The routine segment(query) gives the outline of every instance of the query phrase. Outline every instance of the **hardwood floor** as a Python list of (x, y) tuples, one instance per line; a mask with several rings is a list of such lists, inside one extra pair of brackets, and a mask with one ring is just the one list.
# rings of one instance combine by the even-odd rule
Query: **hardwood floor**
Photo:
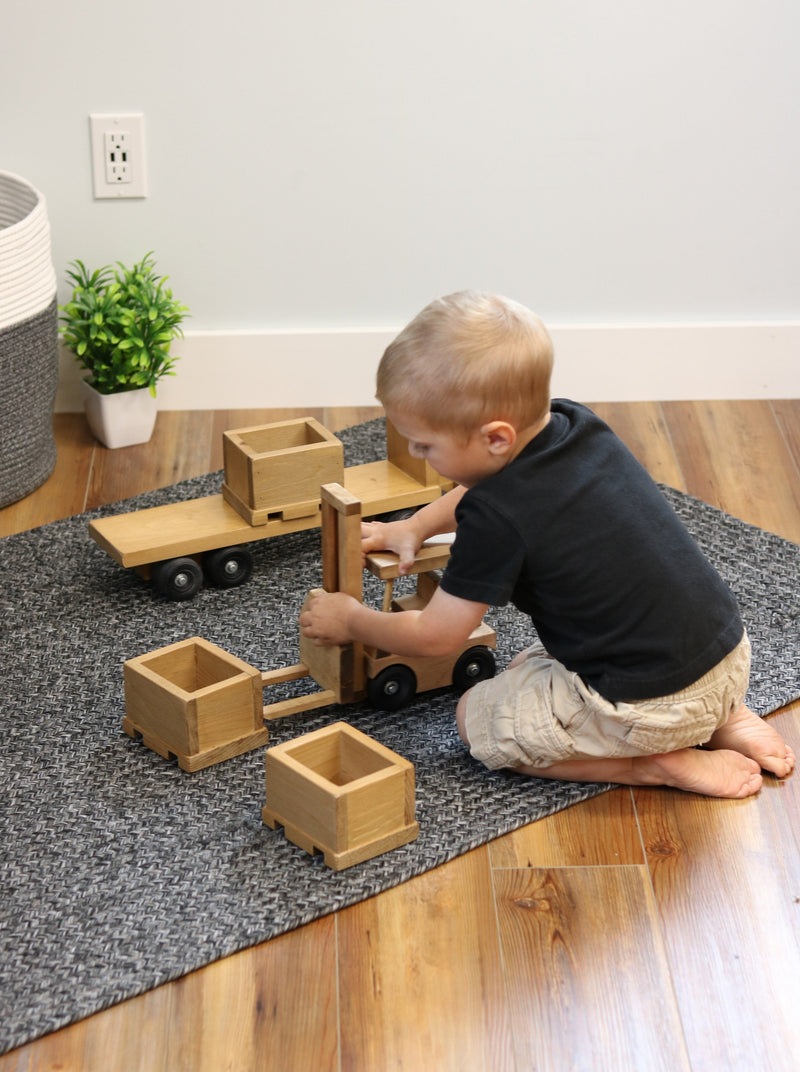
[[(93, 1016), (0, 1058), (0, 1072), (61, 1069), (65, 1072), (216, 1072), (416, 1069), (449, 1072), (602, 1070), (724, 1072), (797, 1072), (800, 1058), (800, 774), (782, 783), (768, 776), (759, 796), (742, 801), (711, 800), (664, 789), (617, 789), (517, 831), (403, 885)], [(800, 544), (800, 401), (601, 404), (596, 406), (655, 477)], [(8, 535), (76, 512), (222, 467), (220, 430), (278, 418), (289, 411), (162, 412), (151, 444), (110, 452), (95, 444), (80, 415), (56, 416), (59, 459), (56, 473), (41, 490), (0, 512), (0, 535)], [(309, 411), (334, 431), (379, 411), (338, 409)], [(800, 702), (770, 717), (800, 753)]]

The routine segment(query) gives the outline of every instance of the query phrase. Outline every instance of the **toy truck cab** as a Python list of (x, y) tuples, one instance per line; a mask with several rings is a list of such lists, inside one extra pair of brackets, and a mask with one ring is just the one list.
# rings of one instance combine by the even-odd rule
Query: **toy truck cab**
[[(386, 710), (397, 710), (409, 702), (416, 693), (452, 684), (458, 691), (463, 691), (479, 681), (494, 676), (496, 636), (495, 631), (482, 621), (456, 653), (443, 656), (403, 657), (368, 646), (364, 648), (367, 698), (374, 707)], [(432, 543), (421, 548), (412, 571), (417, 573), (415, 592), (394, 598), (395, 582), (399, 576), (397, 556), (386, 552), (373, 553), (366, 556), (365, 565), (371, 573), (385, 582), (383, 610), (393, 613), (423, 609), (434, 595), (439, 583), (438, 574), (449, 556), (449, 545)]]
[[(378, 709), (397, 710), (409, 702), (416, 693), (452, 685), (463, 689), (495, 674), (496, 633), (482, 621), (459, 650), (446, 656), (401, 656), (359, 643), (320, 647), (300, 634), (300, 664), (334, 702), (347, 703), (366, 698)], [(399, 575), (397, 556), (389, 552), (371, 553), (362, 564), (361, 543), (361, 502), (337, 483), (322, 486), (323, 589), (327, 591), (343, 591), (362, 602), (364, 564), (371, 573), (385, 582), (383, 610), (392, 614), (425, 607), (438, 586), (436, 572), (446, 563), (450, 552), (447, 544), (431, 544), (421, 549), (410, 572), (417, 577), (416, 591), (394, 599), (393, 586)], [(282, 714), (281, 705), (276, 705), (275, 715)]]

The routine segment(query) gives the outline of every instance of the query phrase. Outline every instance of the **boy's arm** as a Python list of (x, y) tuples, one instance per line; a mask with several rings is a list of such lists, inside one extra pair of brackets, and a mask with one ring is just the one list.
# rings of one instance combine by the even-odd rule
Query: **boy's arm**
[(424, 506), (409, 518), (393, 522), (362, 522), (362, 550), (364, 554), (379, 550), (391, 550), (399, 555), (399, 571), (401, 575), (408, 573), (416, 554), (424, 541), (435, 535), (454, 531), (456, 527), (455, 510), (466, 489), (458, 486), (435, 501)]
[(408, 519), (421, 537), (421, 542), (435, 535), (455, 531), (456, 525), (456, 509), (467, 489), (459, 485), (450, 491), (422, 507)]
[(488, 605), (465, 600), (451, 595), (438, 588), (425, 608), (420, 611), (382, 612), (365, 606), (346, 594), (321, 592), (312, 597), (300, 619), (302, 634), (319, 645), (343, 644), (353, 640), (368, 643), (394, 654), (409, 656), (450, 654), (462, 646), (488, 610)]

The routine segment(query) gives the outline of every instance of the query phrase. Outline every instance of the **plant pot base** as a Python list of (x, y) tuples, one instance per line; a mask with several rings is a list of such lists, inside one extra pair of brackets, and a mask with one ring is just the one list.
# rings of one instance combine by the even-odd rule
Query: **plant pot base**
[(157, 401), (146, 388), (106, 395), (100, 394), (87, 381), (83, 381), (84, 403), (87, 420), (94, 436), (108, 448), (114, 449), (146, 443), (151, 439), (157, 414)]

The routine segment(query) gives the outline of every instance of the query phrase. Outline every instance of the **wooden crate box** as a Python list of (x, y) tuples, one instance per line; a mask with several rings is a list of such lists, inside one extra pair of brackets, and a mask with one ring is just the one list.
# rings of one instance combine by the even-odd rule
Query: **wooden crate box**
[(309, 853), (322, 852), (326, 864), (337, 871), (412, 841), (418, 836), (418, 825), (414, 818), (414, 769), (412, 764), (376, 741), (342, 721), (267, 750), (265, 754), (266, 804), (262, 812), (263, 821), (273, 829), (283, 825), (287, 839)]
[(224, 481), (223, 496), (251, 525), (260, 525), (279, 514), (285, 520), (316, 514), (319, 509), (320, 486), (325, 483), (344, 481), (344, 459), (342, 442), (312, 417), (297, 419), (223, 432)]
[(264, 726), (261, 677), (260, 671), (202, 638), (194, 637), (127, 661), (124, 665), (126, 713), (122, 728), (132, 737), (141, 736), (145, 745), (167, 758), (174, 755), (183, 769), (193, 771), (266, 744), (269, 730)]

